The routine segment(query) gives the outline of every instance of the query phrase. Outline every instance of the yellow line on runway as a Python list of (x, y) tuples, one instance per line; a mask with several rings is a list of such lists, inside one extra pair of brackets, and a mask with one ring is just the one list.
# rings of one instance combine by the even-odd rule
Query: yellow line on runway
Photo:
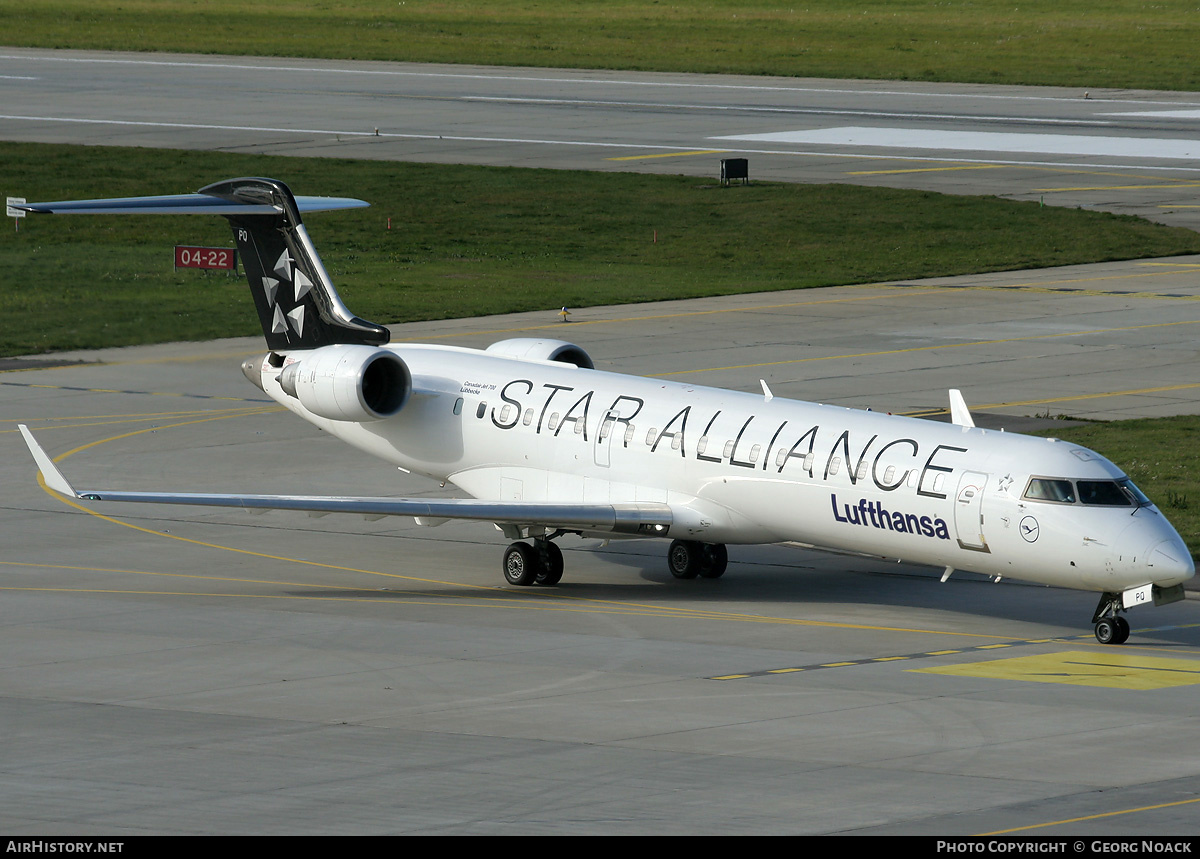
[(1172, 189), (1176, 188), (1183, 189), (1200, 187), (1200, 182), (1189, 182), (1191, 183), (1130, 185), (1098, 186), (1047, 188), (1036, 188), (1031, 191), (1037, 193), (1070, 192), (1091, 191), (1135, 190), (1156, 189)]
[(1103, 329), (1090, 329), (1068, 332), (1022, 337), (974, 341), (907, 348), (881, 351), (810, 357), (752, 364), (692, 369), (655, 374), (659, 377), (674, 376), (698, 373), (749, 369), (820, 361), (872, 357), (972, 347), (1105, 333), (1180, 325), (1193, 325), (1200, 324), (1200, 320), (1178, 320), (1169, 322)]
[(6, 373), (29, 372), (41, 370), (50, 370), (77, 369), (84, 366), (96, 366), (96, 364), (90, 363), (77, 363), (61, 365), (22, 367), (17, 367), (0, 369), (0, 373)]
[[(40, 433), (45, 431), (63, 429), (71, 429), (143, 422), (157, 421), (159, 418), (147, 418), (133, 419), (120, 417), (113, 420), (95, 421), (80, 423), (52, 423), (48, 425), (32, 428)], [(244, 417), (283, 411), (283, 406), (266, 406), (253, 409), (242, 410), (232, 414), (222, 414), (207, 418), (201, 420), (213, 420), (224, 418)], [(15, 429), (0, 430), (0, 434), (19, 432)], [(166, 428), (156, 426), (144, 431)], [(33, 423), (30, 421), (20, 421), (26, 423)]]
[(578, 326), (584, 326), (656, 321), (697, 316), (747, 312), (762, 312), (795, 307), (877, 300), (940, 293), (942, 289), (899, 289), (887, 284), (856, 285), (856, 289), (872, 287), (885, 290), (896, 290), (891, 294), (864, 296), (852, 296), (764, 305), (636, 316), (588, 320), (575, 320), (569, 323), (555, 322), (508, 328), (434, 334), (422, 334), (407, 338), (398, 339), (392, 342), (421, 342), (471, 336), (495, 335), (535, 330), (552, 329), (565, 332)]
[[(846, 303), (856, 301), (882, 300), (906, 296), (917, 296), (937, 294), (951, 288), (962, 291), (959, 287), (927, 286), (918, 288), (900, 287), (892, 283), (874, 283), (870, 284), (852, 284), (826, 288), (889, 290), (892, 294), (814, 300), (686, 312), (590, 320), (574, 320), (569, 323), (555, 322), (508, 328), (437, 334), (416, 335), (409, 338), (398, 339), (393, 342), (406, 342), (449, 339), (470, 336), (479, 336), (552, 329), (565, 332), (570, 328), (581, 325), (623, 324), (655, 321), (704, 315), (713, 315), (748, 312), (761, 312), (814, 305)], [(1137, 263), (1146, 266), (1158, 266), (1176, 270), (1062, 279), (1001, 285), (989, 284), (971, 285), (970, 290), (998, 290), (1016, 287), (1029, 288), (1046, 287), (1063, 284), (1085, 283), (1142, 278), (1162, 277), (1200, 267), (1197, 263)], [(1139, 297), (1134, 293), (1124, 297)], [(1058, 291), (1046, 288), (1051, 294)], [(1080, 293), (1063, 293), (1068, 296)]]
[(1042, 828), (1130, 814), (1150, 811), (1186, 805), (1200, 802), (1200, 798), (1183, 800), (1102, 813), (1086, 816), (1049, 822), (979, 834), (974, 837), (996, 836)]
[[(503, 328), (439, 333), (432, 332), (394, 339), (392, 343), (421, 342), (539, 330), (558, 330), (564, 333), (578, 326), (586, 326), (648, 322), (705, 315), (717, 315), (748, 312), (752, 313), (815, 305), (833, 304), (938, 294), (948, 288), (944, 286), (900, 287), (891, 282), (867, 284), (849, 284), (812, 289), (871, 289), (892, 291), (889, 295), (855, 296), (705, 310), (617, 317), (591, 320), (574, 320), (569, 323), (558, 321)], [(1176, 271), (1154, 271), (1141, 274), (1108, 275), (1000, 285), (990, 284), (971, 285), (970, 289), (989, 290), (1017, 287), (1045, 287), (1062, 284), (1095, 282), (1168, 276)], [(243, 357), (263, 353), (256, 352), (221, 353), (109, 362), (101, 364), (69, 365), (74, 369), (104, 366), (106, 367), (164, 362), (189, 362), (225, 357)], [(1200, 267), (1194, 263), (1138, 263), (1138, 265), (1188, 269)], [(33, 369), (59, 369), (55, 368), (28, 368)], [(1137, 297), (1136, 293), (1126, 297)]]
[(667, 153), (642, 155), (604, 158), (607, 161), (626, 161), (675, 157), (701, 155), (716, 154), (723, 154), (730, 150), (695, 150), (693, 151), (683, 151)]
[[(987, 638), (992, 636), (931, 630), (920, 630), (831, 623), (764, 616), (741, 616), (614, 601), (574, 598), (576, 603), (560, 597), (554, 601), (526, 598), (496, 588), (497, 594), (493, 597), (472, 596), (408, 594), (397, 591), (383, 591), (383, 595), (346, 596), (282, 594), (247, 594), (195, 591), (148, 590), (113, 588), (93, 588), (0, 586), (0, 592), (19, 592), (222, 598), (233, 599), (259, 599), (370, 603), (448, 608), (513, 609), (527, 611), (555, 612), (694, 620), (707, 620), (775, 625), (891, 631)], [(444, 583), (488, 591), (488, 586)], [(327, 585), (306, 587), (336, 589)], [(336, 586), (340, 590), (364, 590)], [(281, 559), (305, 563), (298, 559)], [(790, 672), (803, 669), (785, 669)], [(848, 666), (858, 663), (843, 663)]]
[(942, 172), (964, 170), (976, 170), (1003, 169), (1004, 165), (964, 165), (955, 166), (920, 168), (866, 171), (850, 171), (844, 175), (856, 176), (906, 174), (911, 173)]
[[(1119, 391), (1111, 391), (1092, 394), (1069, 395), (1060, 397), (1023, 401), (1018, 401), (990, 404), (979, 404), (971, 407), (975, 410), (980, 411), (1001, 408), (1047, 404), (1080, 400), (1137, 395), (1200, 388), (1200, 383), (1189, 383), (1179, 385), (1140, 389), (1134, 389)], [(926, 417), (950, 413), (948, 409), (925, 410), (906, 413), (908, 417)]]
[[(112, 421), (118, 419), (127, 419), (131, 420), (176, 418), (212, 415), (218, 411), (225, 413), (234, 412), (246, 412), (274, 407), (273, 403), (269, 404), (265, 403), (261, 406), (247, 406), (230, 409), (213, 410), (209, 409), (197, 409), (181, 411), (101, 415), (77, 415), (43, 418), (39, 419), (53, 423), (64, 421), (89, 420), (102, 420)], [(33, 423), (32, 419), (24, 418), (0, 419), (0, 423)]]

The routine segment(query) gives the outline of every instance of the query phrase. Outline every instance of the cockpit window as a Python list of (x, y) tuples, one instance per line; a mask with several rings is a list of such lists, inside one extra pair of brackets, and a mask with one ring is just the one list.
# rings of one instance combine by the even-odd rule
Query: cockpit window
[(1128, 477), (1117, 481), (1121, 490), (1129, 495), (1136, 506), (1152, 506), (1150, 499), (1142, 493), (1140, 489)]
[(1105, 480), (1081, 480), (1077, 482), (1080, 500), (1083, 504), (1109, 506), (1133, 506), (1133, 499), (1119, 485), (1117, 481)]
[(1076, 501), (1075, 491), (1071, 481), (1060, 479), (1032, 478), (1024, 494), (1024, 499), (1039, 501), (1046, 501), (1058, 503), (1072, 503)]
[(1058, 478), (1035, 478), (1030, 480), (1023, 497), (1027, 500), (1069, 504), (1078, 502), (1087, 505), (1132, 507), (1150, 506), (1152, 502), (1127, 478), (1116, 480), (1070, 480)]

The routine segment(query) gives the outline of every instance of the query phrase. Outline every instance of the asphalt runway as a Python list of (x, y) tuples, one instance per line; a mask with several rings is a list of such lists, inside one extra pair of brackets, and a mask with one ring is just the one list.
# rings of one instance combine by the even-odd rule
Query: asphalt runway
[[(268, 403), (237, 369), (262, 343), (248, 339), (62, 355), (0, 371), (3, 568), (0, 608), (0, 720), (6, 739), (0, 778), (0, 826), (11, 833), (125, 835), (142, 833), (767, 834), (1194, 834), (1200, 767), (1188, 751), (1200, 738), (1193, 700), (1200, 677), (1200, 622), (1194, 601), (1132, 612), (1129, 645), (1101, 648), (1090, 634), (1094, 596), (959, 573), (941, 585), (938, 571), (777, 547), (734, 547), (723, 579), (680, 582), (666, 572), (664, 542), (562, 540), (568, 572), (557, 589), (506, 588), (498, 569), (505, 538), (486, 525), (416, 526), (412, 521), (123, 505), (83, 508), (42, 490), (14, 425), (26, 421), (78, 487), (422, 495), (445, 491), (367, 459)], [(559, 335), (587, 347), (600, 367), (754, 390), (765, 377), (777, 394), (891, 411), (931, 412), (947, 406), (945, 388), (958, 385), (990, 426), (1054, 425), (1038, 415), (1122, 416), (1200, 411), (1194, 344), (1200, 309), (1193, 258), (575, 311), (568, 325), (551, 312), (398, 326), (394, 337), (480, 346), (508, 336)]]
[[(498, 569), (505, 538), (487, 526), (450, 523), (432, 530), (405, 520), (118, 505), (83, 509), (43, 490), (14, 425), (27, 422), (78, 487), (422, 495), (446, 492), (347, 449), (268, 403), (237, 369), (262, 343), (250, 339), (81, 353), (0, 365), (2, 596), (0, 604), (0, 826), (28, 834), (923, 834), (1194, 834), (1200, 767), (1188, 751), (1200, 737), (1193, 684), (1200, 681), (1200, 622), (1194, 601), (1132, 612), (1130, 644), (1102, 649), (1090, 634), (1094, 595), (937, 571), (778, 547), (735, 547), (724, 579), (678, 582), (666, 571), (663, 542), (562, 540), (568, 572), (557, 589), (506, 588)], [(895, 184), (1109, 208), (1196, 227), (1195, 170), (1186, 156), (1200, 95), (998, 88), (31, 51), (2, 49), (0, 138), (713, 175), (721, 157), (749, 156), (753, 178)], [(555, 335), (582, 344), (602, 368), (756, 391), (765, 378), (776, 395), (936, 417), (950, 387), (961, 387), (980, 424), (1015, 430), (1054, 425), (1054, 416), (1108, 418), (1200, 412), (1198, 257), (575, 311), (566, 325), (551, 312), (398, 326), (393, 337), (479, 346), (510, 336)], [(866, 147), (844, 129), (882, 128)], [(1110, 154), (1111, 138), (1148, 140)]]
[[(1115, 211), (1200, 230), (1200, 94), (647, 73), (41, 50), (0, 48), (0, 139), (237, 151), (294, 155), (683, 174), (718, 178), (722, 158), (748, 158), (751, 179), (796, 182), (847, 182), (999, 196)], [(197, 177), (197, 187), (218, 177)]]

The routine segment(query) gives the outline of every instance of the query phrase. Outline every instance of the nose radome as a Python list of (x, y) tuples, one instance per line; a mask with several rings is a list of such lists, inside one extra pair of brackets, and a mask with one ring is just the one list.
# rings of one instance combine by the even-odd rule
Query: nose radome
[(1155, 582), (1161, 585), (1175, 585), (1193, 577), (1195, 572), (1194, 562), (1182, 541), (1177, 538), (1173, 540), (1164, 540), (1153, 547), (1148, 556), (1148, 565), (1152, 568)]

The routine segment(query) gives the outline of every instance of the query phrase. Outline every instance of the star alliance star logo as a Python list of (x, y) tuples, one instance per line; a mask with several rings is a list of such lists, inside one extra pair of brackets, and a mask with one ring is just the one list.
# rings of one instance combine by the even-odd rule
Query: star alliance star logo
[[(297, 267), (286, 247), (275, 264), (273, 270), (278, 277), (263, 276), (261, 280), (263, 291), (269, 306), (273, 308), (272, 333), (291, 337), (289, 331), (294, 331), (297, 337), (303, 337), (305, 317), (305, 306), (299, 302), (313, 289), (313, 283), (303, 271)], [(292, 284), (296, 304), (294, 308), (285, 312), (277, 301), (280, 287), (287, 284)]]

